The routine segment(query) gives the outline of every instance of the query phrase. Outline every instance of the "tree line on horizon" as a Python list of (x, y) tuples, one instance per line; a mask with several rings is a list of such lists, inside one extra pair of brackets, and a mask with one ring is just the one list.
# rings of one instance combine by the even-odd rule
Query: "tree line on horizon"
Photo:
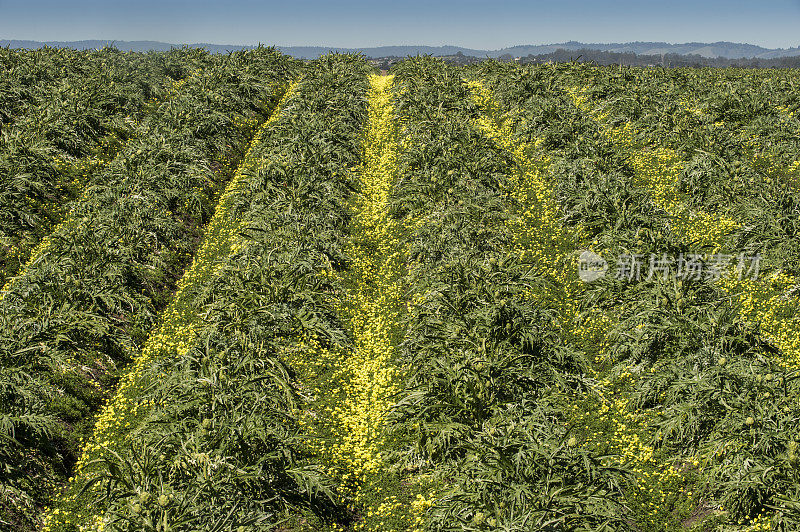
[[(632, 52), (613, 52), (589, 49), (570, 50), (559, 49), (553, 52), (545, 54), (532, 54), (522, 57), (515, 57), (510, 54), (501, 55), (497, 60), (503, 62), (513, 62), (524, 64), (567, 63), (571, 62), (592, 63), (602, 66), (616, 65), (646, 67), (660, 66), (667, 68), (701, 68), (705, 67), (722, 68), (800, 68), (800, 56), (792, 56), (766, 59), (760, 58), (744, 58), (730, 59), (722, 57), (709, 58), (696, 54), (665, 54), (661, 55), (639, 54)], [(487, 57), (482, 58), (459, 53), (440, 57), (446, 61), (459, 65), (473, 64), (492, 59)], [(404, 59), (398, 55), (378, 58), (371, 58), (370, 62), (379, 68), (387, 69)]]

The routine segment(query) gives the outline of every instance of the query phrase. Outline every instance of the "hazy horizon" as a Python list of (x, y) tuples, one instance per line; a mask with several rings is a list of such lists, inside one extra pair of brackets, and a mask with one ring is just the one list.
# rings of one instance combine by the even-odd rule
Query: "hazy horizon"
[(0, 0), (0, 38), (12, 40), (56, 41), (101, 40), (130, 41), (158, 41), (179, 44), (195, 44), (307, 46), (354, 48), (413, 45), (428, 46), (455, 46), (492, 51), (516, 45), (533, 45), (578, 41), (586, 43), (618, 43), (638, 41), (675, 43), (727, 41), (752, 44), (768, 48), (788, 48), (800, 46), (800, 0), (773, 0), (759, 3), (713, 0), (702, 2), (679, 0), (666, 7), (662, 2), (622, 0), (605, 3), (575, 0), (557, 3), (513, 0), (490, 4), (476, 0), (448, 1), (434, 3), (411, 0), (401, 5), (349, 0), (335, 4), (318, 0), (302, 0), (293, 4), (247, 0), (224, 3), (201, 0), (149, 0), (118, 5), (94, 0), (24, 2), (16, 0)]
[(256, 43), (196, 41), (171, 42), (165, 40), (145, 39), (118, 39), (86, 38), (63, 40), (47, 39), (49, 40), (6, 38), (0, 34), (0, 41), (26, 41), (39, 43), (62, 42), (74, 43), (98, 41), (112, 43), (149, 43), (147, 42), (180, 46), (187, 45), (233, 46), (254, 47), (259, 45), (272, 46), (279, 48), (324, 48), (347, 49), (363, 49), (401, 47), (434, 47), (441, 48), (452, 47), (491, 51), (498, 51), (521, 46), (551, 46), (573, 42), (586, 45), (631, 44), (638, 42), (645, 42), (662, 43), (669, 45), (678, 45), (695, 43), (702, 44), (713, 44), (719, 42), (729, 42), (734, 44), (759, 46), (771, 49), (793, 49), (800, 48), (800, 44), (792, 46), (776, 47), (771, 47), (751, 42), (721, 41), (616, 41), (591, 42), (574, 40), (554, 42), (528, 42), (511, 44), (497, 48), (480, 48), (449, 43), (437, 44), (424, 43), (398, 44), (393, 43), (363, 46), (331, 46), (324, 44), (290, 44), (266, 42)]

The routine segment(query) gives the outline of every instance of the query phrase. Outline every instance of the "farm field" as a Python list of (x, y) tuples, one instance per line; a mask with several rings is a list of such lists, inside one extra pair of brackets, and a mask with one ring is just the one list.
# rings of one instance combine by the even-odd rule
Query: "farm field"
[(430, 57), (407, 58), (382, 76), (360, 56), (333, 54), (303, 62), (264, 47), (220, 56), (189, 49), (147, 53), (0, 50), (0, 444), (0, 530), (539, 531), (800, 531), (800, 73), (790, 70), (639, 69), (568, 64), (522, 67), (491, 61), (460, 68)]

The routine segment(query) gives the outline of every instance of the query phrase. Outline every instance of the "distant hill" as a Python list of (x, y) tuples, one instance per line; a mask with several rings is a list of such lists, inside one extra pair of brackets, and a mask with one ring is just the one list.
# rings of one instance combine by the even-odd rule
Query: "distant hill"
[[(460, 51), (465, 55), (480, 57), (486, 57), (488, 53), (490, 57), (499, 57), (504, 51), (494, 52), (470, 49), (454, 46), (389, 46), (366, 48), (351, 48), (312, 46), (275, 46), (282, 52), (291, 56), (304, 59), (313, 59), (330, 52), (339, 52), (343, 53), (362, 52), (368, 57), (385, 57), (392, 56), (403, 57), (408, 55), (427, 54), (438, 56), (453, 55)], [(72, 48), (82, 50), (100, 48), (109, 44), (113, 44), (117, 48), (124, 51), (166, 51), (179, 45), (155, 41), (117, 41), (89, 40), (65, 42), (61, 41), (52, 41), (44, 42), (25, 40), (0, 40), (0, 47), (34, 49), (46, 46)], [(225, 53), (238, 50), (255, 48), (253, 46), (239, 45), (225, 45), (205, 43), (194, 43), (187, 46), (193, 47), (204, 48), (213, 53)]]
[[(467, 56), (496, 58), (506, 55), (517, 57), (546, 54), (560, 50), (575, 50), (586, 49), (621, 53), (630, 52), (640, 55), (659, 55), (664, 54), (697, 55), (708, 58), (722, 57), (729, 59), (754, 58), (766, 59), (795, 56), (800, 56), (800, 47), (784, 49), (771, 49), (749, 44), (727, 42), (670, 44), (661, 42), (595, 43), (571, 42), (542, 45), (521, 45), (495, 50), (482, 50), (451, 46), (390, 46), (359, 48), (344, 48), (317, 46), (276, 46), (284, 53), (299, 58), (312, 59), (331, 51), (338, 52), (362, 52), (368, 57), (403, 57), (408, 55), (427, 54), (438, 56), (454, 55), (459, 52)], [(0, 40), (0, 46), (5, 47), (35, 49), (43, 46), (62, 47), (81, 49), (96, 49), (112, 43), (119, 49), (126, 51), (164, 51), (179, 45), (155, 41), (118, 41), (90, 40), (62, 42), (58, 41), (44, 42), (21, 40)], [(253, 48), (252, 46), (196, 43), (188, 46), (204, 48), (213, 53), (224, 53), (237, 50)]]
[(758, 58), (765, 59), (794, 56), (800, 55), (800, 47), (785, 49), (769, 49), (754, 45), (728, 42), (671, 44), (662, 42), (601, 43), (583, 43), (573, 41), (564, 43), (548, 45), (526, 46), (516, 46), (504, 49), (501, 53), (508, 53), (516, 57), (521, 56), (545, 54), (553, 52), (558, 49), (571, 50), (587, 49), (620, 53), (631, 52), (640, 55), (659, 55), (664, 54), (697, 55), (708, 58), (722, 57), (727, 59)]
[[(80, 50), (97, 49), (112, 44), (117, 48), (124, 51), (167, 51), (174, 47), (179, 47), (179, 45), (155, 41), (120, 41), (98, 40), (66, 41), (51, 41), (43, 42), (27, 40), (0, 40), (0, 47), (34, 49), (46, 46), (61, 48), (71, 48)], [(194, 47), (206, 48), (213, 53), (223, 53), (230, 51), (252, 48), (251, 46), (231, 45), (222, 45), (202, 43), (188, 45)]]

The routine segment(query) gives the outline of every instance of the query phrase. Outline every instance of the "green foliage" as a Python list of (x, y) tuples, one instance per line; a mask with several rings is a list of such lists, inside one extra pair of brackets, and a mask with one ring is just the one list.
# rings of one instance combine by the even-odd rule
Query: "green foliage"
[(797, 109), (797, 82), (791, 70), (754, 71), (735, 69), (594, 69), (563, 67), (565, 84), (586, 83), (592, 96), (616, 124), (630, 123), (639, 132), (645, 145), (654, 145), (653, 139), (679, 153), (687, 162), (678, 188), (690, 206), (724, 214), (742, 223), (741, 229), (731, 236), (731, 247), (751, 255), (762, 253), (764, 270), (780, 269), (794, 275), (800, 274), (800, 247), (798, 227), (800, 194), (800, 170), (796, 164), (800, 126), (797, 115), (787, 115)]
[[(34, 483), (40, 487), (3, 503), (18, 508), (28, 508), (18, 519), (36, 519), (30, 509), (39, 507), (54, 493), (45, 487), (67, 475), (78, 454), (78, 442), (91, 428), (91, 417), (119, 371), (146, 338), (171, 293), (175, 283), (196, 248), (200, 231), (210, 216), (216, 191), (230, 176), (252, 132), (252, 126), (270, 112), (296, 68), (293, 62), (272, 50), (263, 48), (250, 52), (212, 58), (201, 76), (192, 77), (175, 95), (150, 112), (117, 158), (95, 177), (86, 193), (75, 203), (69, 219), (51, 236), (48, 251), (22, 273), (0, 300), (0, 364), (9, 371), (22, 371), (36, 378), (10, 390), (12, 397), (27, 397), (22, 412), (40, 412), (49, 423), (57, 423), (60, 430), (43, 432), (37, 419), (28, 423), (24, 416), (6, 424), (6, 433), (26, 430), (37, 436), (20, 443), (5, 439), (0, 452), (26, 455), (19, 468), (25, 468), (28, 461), (50, 465)], [(11, 405), (21, 404), (19, 398), (0, 404), (0, 415), (10, 416)]]
[[(84, 474), (72, 488), (78, 499), (63, 506), (64, 511), (81, 516), (103, 515), (114, 530), (157, 530), (166, 521), (173, 530), (272, 529), (303, 511), (324, 521), (345, 518), (332, 480), (307, 450), (306, 435), (298, 420), (312, 398), (284, 358), (285, 350), (312, 333), (326, 347), (345, 347), (349, 341), (332, 306), (333, 283), (318, 272), (345, 263), (341, 249), (348, 221), (346, 202), (353, 186), (340, 175), (342, 167), (356, 166), (360, 152), (359, 135), (366, 113), (367, 65), (357, 57), (328, 55), (307, 66), (302, 80), (277, 121), (270, 123), (251, 155), (256, 164), (246, 169), (245, 179), (234, 193), (228, 224), (240, 224), (240, 234), (234, 234), (236, 252), (212, 258), (218, 265), (212, 278), (188, 288), (192, 304), (183, 309), (196, 314), (198, 336), (186, 355), (157, 359), (136, 373), (138, 414), (124, 422), (131, 428), (114, 435), (113, 449), (85, 466)], [(99, 482), (100, 499), (81, 497), (79, 493)]]
[[(797, 75), (790, 71), (651, 70), (560, 65), (525, 68), (489, 61), (462, 70), (430, 57), (410, 58), (394, 66), (399, 175), (389, 202), (403, 239), (405, 311), (394, 341), (405, 380), (385, 427), (392, 470), (375, 473), (375, 501), (361, 498), (371, 509), (392, 498), (401, 505), (377, 516), (361, 515), (346, 481), (339, 485), (311, 437), (335, 437), (308, 426), (316, 413), (339, 404), (350, 389), (331, 376), (354, 347), (342, 301), (353, 260), (346, 243), (359, 236), (350, 219), (367, 113), (368, 64), (361, 57), (330, 55), (304, 65), (263, 48), (219, 57), (187, 48), (163, 54), (0, 50), (0, 206), (0, 284), (16, 272), (38, 242), (45, 251), (0, 295), (0, 526), (23, 530), (38, 527), (38, 515), (72, 472), (100, 406), (150, 336), (199, 244), (221, 189), (239, 164), (258, 124), (270, 116), (290, 80), (304, 76), (281, 116), (265, 130), (228, 211), (232, 239), (197, 283), (185, 288), (194, 336), (185, 353), (169, 353), (136, 369), (135, 413), (89, 461), (59, 507), (80, 522), (102, 515), (112, 530), (347, 529), (400, 526), (412, 515), (427, 530), (747, 530), (760, 515), (782, 532), (800, 529), (800, 458), (798, 454), (800, 374), (778, 364), (780, 351), (758, 320), (743, 320), (742, 299), (709, 280), (606, 278), (577, 288), (565, 285), (557, 265), (519, 254), (544, 228), (514, 226), (529, 207), (509, 193), (524, 159), (542, 159), (558, 212), (552, 221), (612, 262), (623, 254), (696, 253), (642, 184), (628, 156), (564, 90), (582, 86), (613, 127), (631, 123), (637, 150), (671, 149), (682, 166), (673, 188), (686, 206), (742, 222), (724, 238), (723, 249), (763, 254), (762, 269), (800, 275)], [(487, 116), (521, 151), (511, 154), (475, 123), (487, 111), (475, 105), (465, 78), (481, 79), (498, 104)], [(794, 286), (781, 294), (782, 301), (798, 297)], [(301, 360), (297, 352), (318, 354), (321, 360)]]
[(538, 303), (536, 295), (553, 284), (538, 264), (524, 263), (511, 249), (513, 239), (506, 222), (516, 207), (501, 189), (513, 169), (509, 156), (480, 134), (471, 121), (477, 115), (459, 70), (432, 59), (407, 60), (397, 68), (398, 100), (407, 150), (401, 154), (401, 178), (395, 193), (395, 210), (410, 218), (427, 215), (413, 237), (409, 256), (413, 261), (407, 281), (410, 293), (417, 294), (407, 319), (407, 333), (401, 349), (409, 375), (395, 412), (391, 429), (402, 445), (396, 454), (408, 467), (436, 478), (444, 489), (425, 517), (428, 530), (618, 529), (621, 524), (618, 503), (625, 473), (601, 464), (602, 455), (569, 446), (569, 421), (562, 409), (564, 398), (581, 385), (583, 358), (565, 343), (553, 325), (556, 310)]
[(1, 130), (0, 141), (0, 202), (3, 206), (3, 216), (0, 222), (0, 285), (4, 283), (25, 264), (34, 248), (68, 212), (70, 205), (114, 157), (131, 137), (142, 132), (137, 130), (142, 117), (155, 106), (154, 102), (167, 96), (176, 80), (167, 76), (165, 62), (177, 55), (182, 63), (200, 65), (190, 52), (177, 50), (166, 54), (127, 54), (111, 49), (89, 52), (47, 48), (28, 52), (14, 52), (15, 64), (9, 67), (10, 78), (3, 80), (17, 87), (30, 89), (30, 99)]

